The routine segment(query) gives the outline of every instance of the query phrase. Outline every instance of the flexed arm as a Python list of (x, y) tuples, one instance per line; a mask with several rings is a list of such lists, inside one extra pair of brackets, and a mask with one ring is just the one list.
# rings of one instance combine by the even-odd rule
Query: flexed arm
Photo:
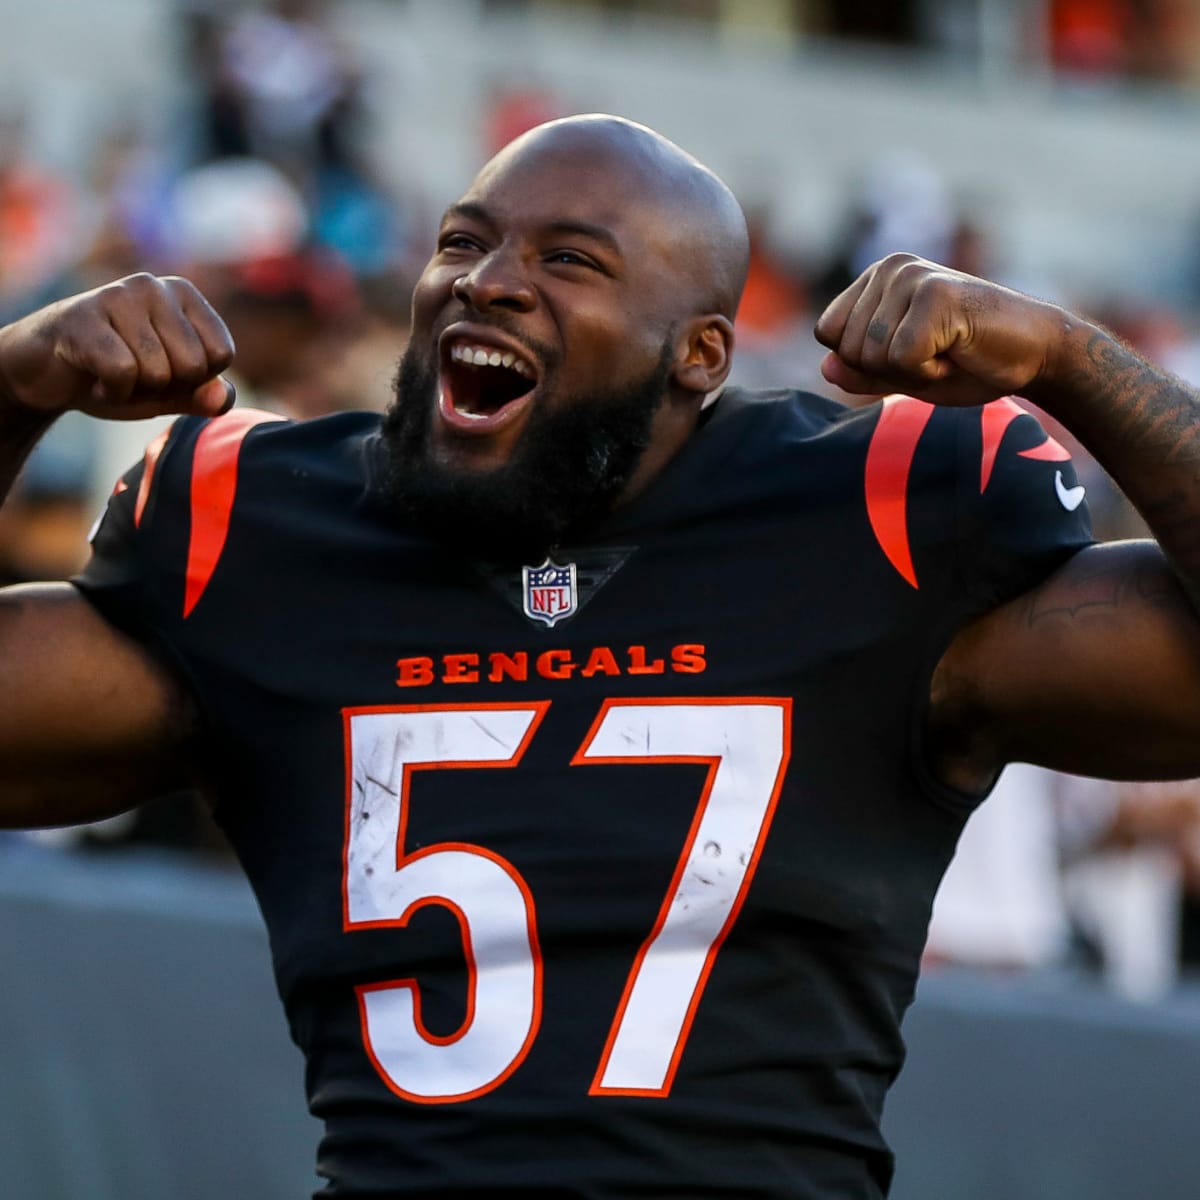
[(12, 464), (60, 413), (73, 409), (106, 419), (133, 420), (171, 413), (217, 414), (227, 409), (233, 398), (231, 386), (218, 374), (232, 363), (234, 345), (223, 322), (195, 287), (183, 278), (139, 274), (54, 303), (0, 330), (0, 479), (7, 490), (15, 471)]
[[(69, 584), (43, 584), (0, 590), (0, 826), (64, 824), (106, 816), (189, 780), (198, 719), (182, 683), (142, 646), (110, 625)], [(232, 390), (218, 374), (232, 361), (233, 345), (224, 324), (194, 287), (182, 279), (140, 275), (58, 302), (0, 330), (0, 496), (5, 495), (38, 437), (63, 412), (73, 408), (101, 417), (125, 420), (176, 412), (215, 415), (232, 403)]]
[(873, 266), (829, 306), (817, 325), (817, 338), (832, 350), (822, 366), (827, 378), (850, 393), (907, 392), (937, 404), (977, 405), (1011, 393), (1024, 396), (1061, 421), (1111, 474), (1143, 516), (1191, 596), (1200, 603), (1200, 397), (1194, 389), (1148, 362), (1110, 333), (1060, 307), (908, 255), (894, 255)]
[(1114, 477), (1148, 522), (1159, 544), (1123, 543), (1085, 549), (1033, 591), (984, 617), (958, 634), (933, 675), (929, 723), (929, 757), (944, 781), (971, 791), (985, 788), (1005, 761), (1023, 760), (1080, 773), (1130, 778), (1183, 777), (1200, 773), (1200, 398), (1193, 389), (1149, 363), (1106, 331), (1056, 306), (908, 255), (894, 255), (875, 265), (830, 305), (817, 324), (817, 338), (832, 351), (822, 365), (827, 379), (852, 393), (908, 392), (936, 404), (977, 405), (1007, 394), (1022, 394), (1063, 422)]

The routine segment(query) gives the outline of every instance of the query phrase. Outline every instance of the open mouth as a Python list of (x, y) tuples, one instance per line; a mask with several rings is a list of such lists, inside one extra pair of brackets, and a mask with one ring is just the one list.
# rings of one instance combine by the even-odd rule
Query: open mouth
[(458, 426), (476, 424), (491, 427), (521, 400), (533, 391), (537, 383), (537, 371), (533, 364), (516, 351), (463, 339), (453, 341), (443, 362), (441, 374), (443, 413)]

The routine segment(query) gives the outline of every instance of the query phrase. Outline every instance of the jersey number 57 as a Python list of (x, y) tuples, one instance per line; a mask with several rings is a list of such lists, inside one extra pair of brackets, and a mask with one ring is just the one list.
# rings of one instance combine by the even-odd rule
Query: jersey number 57
[[(542, 1003), (542, 968), (533, 897), (525, 880), (510, 862), (485, 846), (449, 841), (407, 852), (405, 844), (410, 784), (415, 770), (517, 767), (550, 704), (544, 701), (521, 704), (418, 706), (344, 710), (348, 785), (344, 869), (344, 925), (347, 930), (404, 926), (423, 905), (440, 905), (454, 914), (460, 924), (469, 977), (465, 1020), (450, 1036), (433, 1035), (422, 1022), (420, 991), (414, 979), (400, 979), (357, 987), (365, 1048), (382, 1079), (398, 1095), (414, 1102), (440, 1103), (469, 1100), (498, 1086), (520, 1066), (538, 1034)], [(590, 1089), (591, 1095), (668, 1095), (710, 972), (753, 877), (786, 771), (790, 739), (790, 700), (741, 697), (677, 700), (608, 701), (573, 758), (572, 767), (637, 762), (708, 764), (707, 776), (666, 897), (635, 957)], [(703, 860), (706, 845), (724, 846), (719, 875)]]

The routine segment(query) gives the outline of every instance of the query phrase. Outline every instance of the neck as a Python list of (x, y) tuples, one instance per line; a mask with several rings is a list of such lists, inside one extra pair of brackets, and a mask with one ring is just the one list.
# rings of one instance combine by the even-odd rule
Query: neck
[(654, 481), (694, 434), (697, 426), (705, 396), (688, 393), (685, 397), (669, 393), (655, 415), (651, 428), (649, 442), (613, 508), (621, 508), (637, 499)]

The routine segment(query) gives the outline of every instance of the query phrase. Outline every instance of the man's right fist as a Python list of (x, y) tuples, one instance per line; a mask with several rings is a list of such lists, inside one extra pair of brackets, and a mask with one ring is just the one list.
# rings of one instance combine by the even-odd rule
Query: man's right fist
[(52, 414), (72, 408), (108, 419), (131, 420), (172, 413), (219, 415), (233, 403), (233, 387), (219, 375), (232, 362), (235, 345), (223, 321), (191, 282), (176, 276), (156, 277), (143, 272), (57, 302), (0, 329), (0, 402)]

